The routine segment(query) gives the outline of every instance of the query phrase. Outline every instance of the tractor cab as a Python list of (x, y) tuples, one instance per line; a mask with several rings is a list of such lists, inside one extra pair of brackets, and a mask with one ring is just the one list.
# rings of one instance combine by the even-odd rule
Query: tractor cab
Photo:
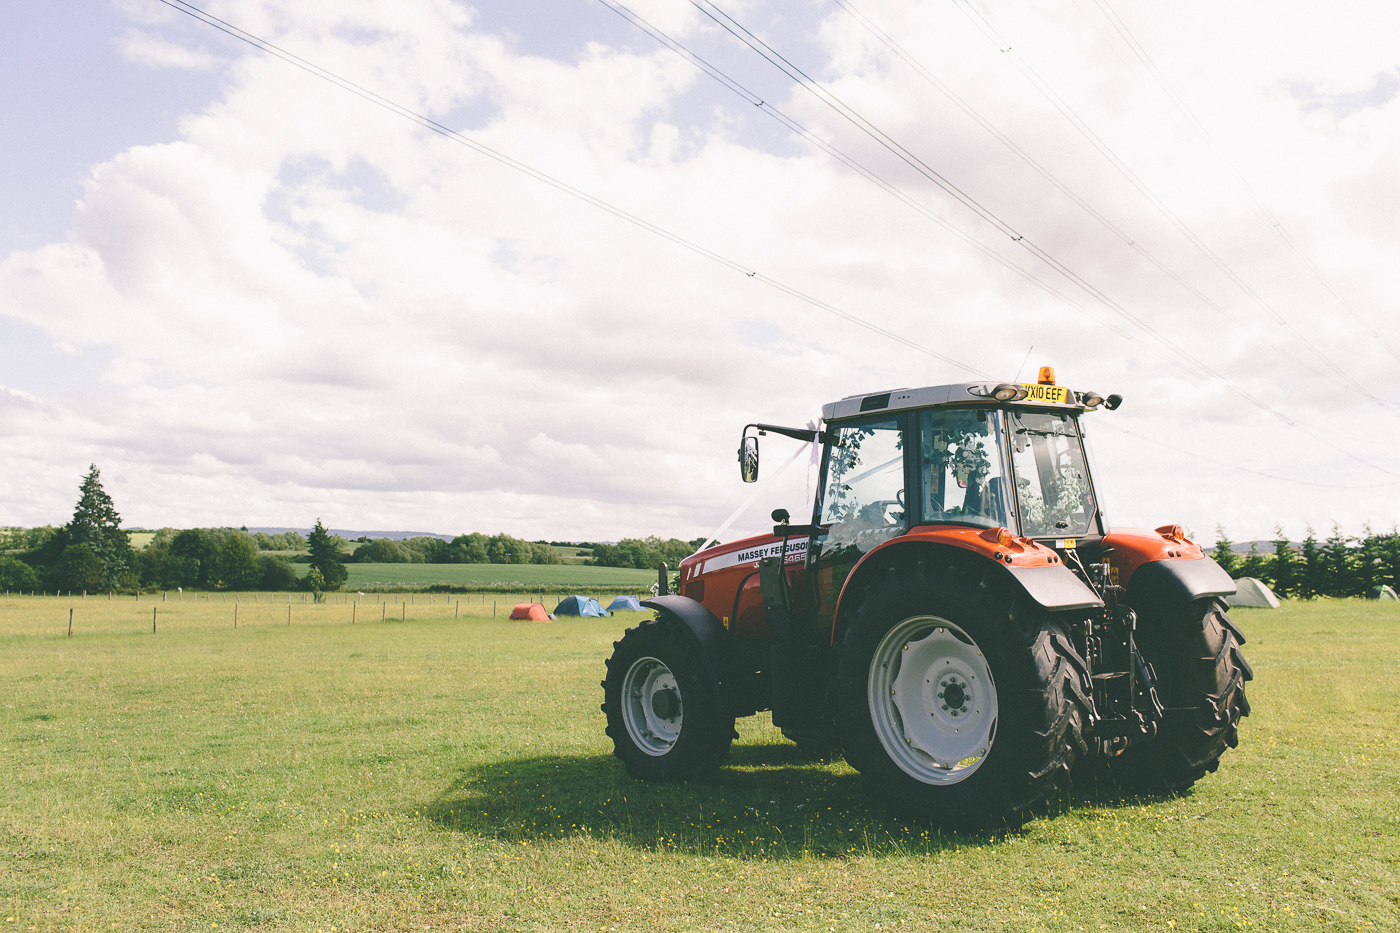
[[(1069, 550), (1097, 556), (1106, 529), (1095, 493), (1080, 424), (1082, 414), (1102, 408), (1117, 409), (1122, 398), (1055, 386), (1053, 370), (1044, 367), (1036, 384), (970, 383), (851, 396), (824, 407), (822, 432), (751, 424), (758, 434), (776, 433), (823, 444), (821, 478), (811, 526), (774, 527), (774, 535), (811, 538), (801, 544), (806, 573), (791, 573), (794, 605), (813, 616), (816, 626), (830, 628), (847, 575), (871, 552), (898, 539), (950, 540), (986, 545), (984, 531), (1056, 551), (1061, 562)], [(740, 449), (741, 471), (746, 482), (758, 478), (758, 439), (746, 430)], [(1079, 562), (1079, 553), (1069, 555), (1071, 568)]]

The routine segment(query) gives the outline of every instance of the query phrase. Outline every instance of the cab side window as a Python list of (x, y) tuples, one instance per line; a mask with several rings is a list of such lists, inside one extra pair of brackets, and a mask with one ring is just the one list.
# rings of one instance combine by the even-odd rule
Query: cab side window
[(851, 547), (863, 552), (904, 531), (908, 524), (905, 498), (904, 433), (900, 420), (889, 420), (839, 428), (828, 455), (828, 466), (821, 511), (821, 524), (830, 525), (825, 544), (830, 550)]

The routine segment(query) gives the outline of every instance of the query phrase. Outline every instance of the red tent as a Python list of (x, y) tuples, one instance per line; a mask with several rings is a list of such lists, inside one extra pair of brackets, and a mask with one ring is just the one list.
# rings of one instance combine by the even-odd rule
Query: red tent
[(515, 620), (550, 621), (550, 617), (542, 603), (517, 603), (511, 612), (510, 619)]

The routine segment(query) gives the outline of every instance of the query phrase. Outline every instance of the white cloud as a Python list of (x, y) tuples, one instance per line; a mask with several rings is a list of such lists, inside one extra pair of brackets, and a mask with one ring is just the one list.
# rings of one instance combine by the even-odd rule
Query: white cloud
[[(956, 381), (965, 373), (735, 273), (262, 55), (238, 53), (221, 98), (185, 120), (180, 141), (133, 147), (94, 167), (67, 240), (0, 259), (0, 313), (42, 329), (55, 343), (110, 350), (99, 389), (55, 399), (0, 393), (1, 522), (61, 521), (86, 462), (97, 460), (126, 517), (139, 524), (248, 523), (493, 530), (550, 538), (709, 533), (743, 494), (732, 454), (740, 426), (754, 420), (805, 424), (825, 401), (868, 389)], [(1395, 361), (1352, 316), (1338, 307), (1250, 205), (1219, 159), (1177, 129), (1157, 90), (1079, 14), (1008, 7), (997, 19), (1029, 61), (1268, 306), (1239, 290), (1093, 150), (957, 12), (890, 0), (861, 7), (1121, 230), (1218, 305), (1205, 305), (1051, 187), (838, 12), (803, 29), (759, 4), (734, 9), (800, 50), (843, 98), (1168, 340), (1306, 429), (1294, 429), (1178, 359), (1161, 342), (1054, 273), (798, 90), (773, 102), (848, 148), (1010, 262), (1084, 307), (1077, 311), (998, 265), (822, 155), (746, 142), (754, 112), (713, 107), (705, 78), (665, 50), (586, 45), (569, 61), (516, 54), (451, 1), (283, 5), (227, 0), (216, 14), (424, 113), (460, 115), (469, 136), (666, 229), (983, 371), (1011, 374), (1035, 345), (1028, 369), (1051, 361), (1067, 383), (1126, 395), (1122, 411), (1092, 416), (1133, 432), (1096, 431), (1097, 468), (1114, 522), (1154, 525), (1177, 520), (1207, 535), (1219, 521), (1240, 539), (1272, 531), (1400, 519), (1389, 476), (1356, 461), (1393, 462), (1396, 412), (1387, 395)], [(1393, 310), (1395, 107), (1380, 101), (1340, 121), (1308, 109), (1287, 87), (1360, 88), (1395, 66), (1381, 41), (1348, 53), (1344, 24), (1324, 30), (1321, 53), (1292, 59), (1306, 29), (1258, 4), (1226, 14), (1199, 3), (1180, 11), (1132, 11), (1133, 28), (1254, 188), (1370, 325), (1400, 349)], [(767, 79), (683, 4), (655, 2), (652, 14), (755, 84)], [(178, 61), (153, 22), (133, 56), (147, 65)], [(773, 489), (773, 504), (796, 510), (808, 479), (796, 466)], [(1387, 404), (1368, 403), (1329, 366), (1335, 363)], [(764, 457), (775, 465), (792, 443), (773, 438)], [(1238, 43), (1267, 20), (1269, 41)], [(1299, 486), (1263, 474), (1357, 489)], [(762, 527), (768, 504), (739, 527)]]
[(121, 39), (120, 47), (123, 55), (129, 60), (151, 68), (178, 70), (211, 71), (225, 64), (226, 60), (201, 49), (192, 49), (141, 30), (131, 30)]

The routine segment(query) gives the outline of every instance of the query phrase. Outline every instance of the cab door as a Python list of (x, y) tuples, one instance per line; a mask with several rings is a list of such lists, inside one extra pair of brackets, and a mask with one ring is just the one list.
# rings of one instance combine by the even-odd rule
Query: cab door
[(824, 449), (821, 477), (813, 521), (819, 530), (809, 543), (808, 571), (815, 617), (812, 637), (816, 639), (831, 631), (837, 598), (850, 571), (867, 552), (883, 542), (906, 532), (912, 519), (906, 489), (911, 445), (908, 441), (908, 416), (903, 412), (828, 428), (831, 438)]

